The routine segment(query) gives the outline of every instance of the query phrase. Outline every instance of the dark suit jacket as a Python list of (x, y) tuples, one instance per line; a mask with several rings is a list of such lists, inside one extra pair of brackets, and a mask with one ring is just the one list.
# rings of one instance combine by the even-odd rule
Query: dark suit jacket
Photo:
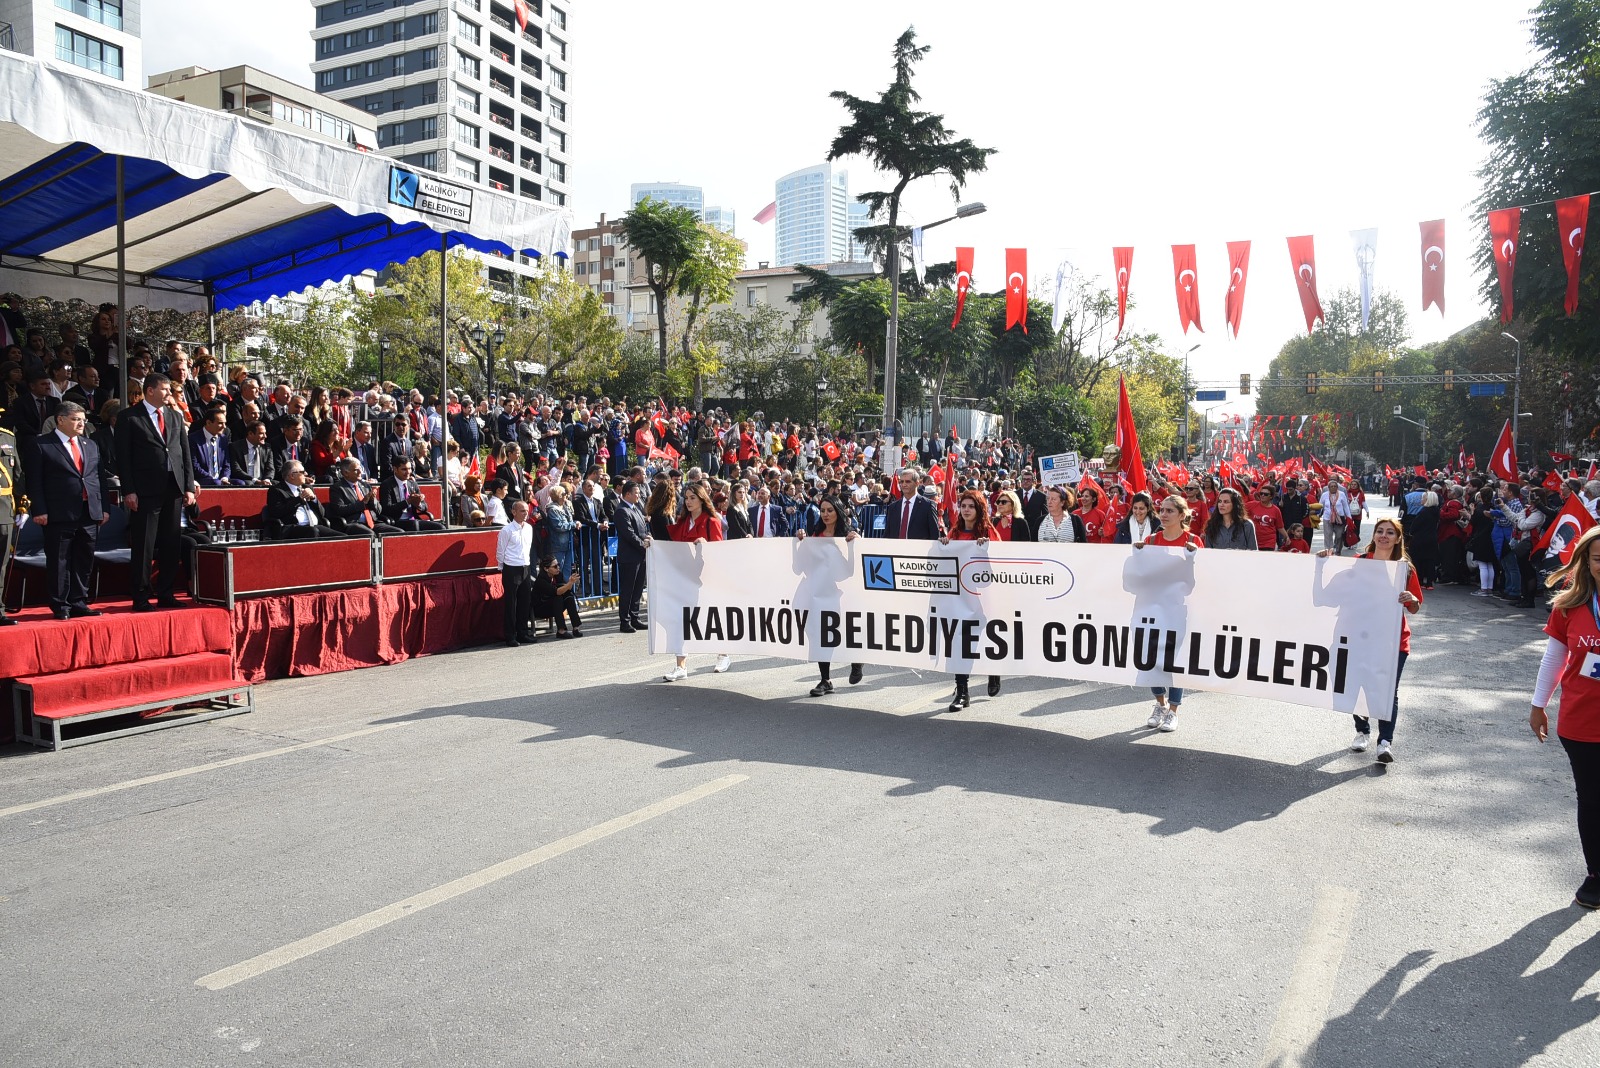
[(164, 412), (165, 440), (142, 402), (120, 412), (117, 422), (117, 466), (123, 494), (160, 497), (173, 487), (179, 495), (195, 491), (196, 487), (183, 417), (177, 410), (169, 408)]
[(326, 510), (328, 517), (336, 524), (354, 524), (362, 522), (362, 513), (369, 510), (373, 513), (371, 517), (374, 523), (382, 522), (384, 517), (379, 514), (376, 506), (369, 506), (365, 500), (366, 486), (361, 484), (353, 485), (341, 476), (332, 482), (329, 489), (329, 502)]
[[(252, 481), (249, 471), (249, 462), (248, 458), (249, 442), (245, 440), (237, 440), (230, 447), (230, 466), (233, 485), (251, 485)], [(259, 479), (268, 482), (275, 482), (278, 478), (278, 466), (276, 457), (269, 444), (263, 443), (259, 448), (260, 458)]]
[(5, 413), (6, 425), (13, 430), (19, 441), (30, 441), (42, 433), (44, 421), (54, 415), (60, 402), (52, 396), (45, 396), (43, 417), (39, 413), (37, 399), (24, 390)]
[(382, 480), (379, 489), (379, 507), (385, 521), (390, 522), (414, 518), (408, 506), (411, 499), (422, 497), (416, 480), (406, 480), (405, 484), (407, 488), (406, 497), (402, 498), (400, 494), (401, 481), (391, 474)]
[[(789, 535), (788, 519), (782, 506), (775, 504), (764, 506), (767, 510), (767, 524), (771, 537), (784, 537)], [(756, 532), (760, 527), (759, 519), (763, 506), (751, 503), (748, 510), (750, 529), (750, 536), (754, 537)]]
[[(272, 451), (277, 470), (281, 472), (287, 463), (294, 461), (301, 463), (307, 470), (311, 472), (311, 445), (309, 440), (304, 437), (292, 446), (284, 440), (273, 441), (269, 436), (268, 446)], [(296, 453), (291, 457), (291, 450)]]
[(926, 497), (918, 494), (912, 503), (909, 530), (904, 532), (900, 530), (904, 499), (891, 500), (887, 506), (886, 536), (890, 538), (914, 540), (937, 540), (941, 535), (934, 506)]
[(753, 537), (752, 519), (749, 512), (730, 507), (726, 513), (727, 525), (725, 540), (735, 540)]
[(642, 561), (645, 554), (644, 539), (652, 535), (649, 523), (640, 507), (623, 502), (619, 506), (615, 517), (616, 531), (618, 540), (617, 555), (618, 560), (637, 562)]
[(91, 423), (98, 423), (100, 407), (114, 395), (110, 386), (98, 386), (91, 395), (80, 385), (76, 384), (67, 391), (62, 399), (72, 401), (85, 408)]
[(203, 427), (196, 427), (189, 435), (192, 463), (197, 483), (204, 486), (225, 486), (230, 484), (232, 477), (230, 443), (229, 436), (225, 430), (218, 438), (218, 473), (214, 476), (210, 475), (206, 469), (209, 462), (206, 445), (206, 433)]
[[(1037, 529), (1040, 520), (1048, 513), (1047, 494), (1037, 487), (1032, 491), (1031, 498), (1022, 501), (1023, 516), (1027, 519), (1032, 529)], [(1017, 490), (1019, 499), (1023, 498), (1023, 491)]]
[[(524, 471), (519, 467), (513, 467), (509, 465), (502, 465), (497, 467), (495, 477), (504, 481), (507, 485), (507, 502), (518, 500), (529, 499), (530, 495), (531, 485)], [(509, 502), (507, 506), (509, 515)]]
[(377, 480), (385, 476), (388, 472), (379, 467), (377, 444), (370, 441), (364, 444), (352, 441), (349, 448), (349, 455), (359, 460), (366, 478)]
[(34, 446), (34, 461), (27, 470), (27, 486), (34, 514), (44, 514), (52, 523), (67, 524), (89, 522), (98, 523), (104, 515), (101, 493), (101, 480), (98, 445), (85, 434), (77, 438), (85, 466), (81, 475), (69, 451), (54, 431), (37, 437)]
[(318, 525), (326, 525), (326, 516), (320, 501), (314, 500), (306, 502), (299, 497), (300, 489), (280, 480), (267, 489), (266, 524), (269, 536), (276, 537), (280, 527), (297, 525), (298, 510), (303, 505), (312, 508)]

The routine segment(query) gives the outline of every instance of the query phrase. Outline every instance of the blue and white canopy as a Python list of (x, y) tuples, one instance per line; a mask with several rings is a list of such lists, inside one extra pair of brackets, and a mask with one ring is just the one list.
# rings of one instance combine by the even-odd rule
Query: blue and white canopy
[(565, 253), (570, 240), (571, 214), (526, 198), (447, 182), (389, 159), (312, 136), (83, 77), (38, 60), (0, 52), (0, 267), (44, 270), (61, 278), (115, 281), (117, 264), (116, 159), (124, 158), (126, 284), (195, 295), (219, 310), (280, 296), (439, 249), (443, 233), (448, 244), (500, 255)]

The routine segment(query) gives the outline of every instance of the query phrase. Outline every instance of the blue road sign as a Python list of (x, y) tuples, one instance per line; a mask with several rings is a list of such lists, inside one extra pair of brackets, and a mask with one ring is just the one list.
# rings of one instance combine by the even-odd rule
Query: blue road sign
[(1220, 389), (1213, 390), (1197, 390), (1194, 398), (1198, 401), (1222, 401), (1226, 400), (1226, 390)]
[(1506, 388), (1504, 383), (1481, 383), (1468, 385), (1468, 397), (1505, 397)]

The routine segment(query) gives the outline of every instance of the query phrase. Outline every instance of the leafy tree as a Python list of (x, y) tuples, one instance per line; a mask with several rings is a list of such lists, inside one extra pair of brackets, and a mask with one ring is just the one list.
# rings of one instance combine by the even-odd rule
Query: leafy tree
[(744, 244), (735, 237), (703, 222), (699, 227), (698, 245), (693, 256), (685, 266), (676, 291), (685, 300), (684, 325), (681, 340), (684, 362), (692, 366), (693, 402), (695, 410), (701, 410), (704, 402), (704, 384), (706, 375), (715, 371), (714, 349), (701, 348), (697, 358), (695, 353), (697, 321), (705, 307), (727, 303), (732, 299), (734, 282), (743, 265)]
[[(827, 156), (829, 162), (850, 155), (866, 156), (879, 171), (895, 179), (891, 189), (860, 194), (856, 199), (869, 207), (874, 217), (883, 217), (886, 227), (857, 229), (859, 237), (882, 241), (886, 249), (890, 280), (889, 315), (897, 319), (899, 300), (899, 259), (904, 235), (899, 224), (901, 198), (908, 185), (922, 177), (948, 175), (952, 198), (957, 200), (970, 174), (983, 171), (992, 149), (981, 148), (968, 138), (959, 139), (944, 125), (943, 116), (914, 107), (921, 99), (911, 83), (915, 64), (928, 53), (928, 46), (916, 46), (915, 30), (908, 28), (898, 39), (894, 48), (894, 79), (877, 100), (864, 99), (840, 90), (829, 94), (850, 112), (851, 122), (840, 129)], [(887, 352), (885, 371), (886, 416), (892, 421), (896, 412), (894, 351)]]
[(705, 239), (698, 217), (692, 209), (645, 197), (619, 221), (619, 230), (624, 240), (645, 263), (645, 282), (656, 298), (660, 370), (664, 376), (668, 369), (667, 309), (669, 299), (680, 291), (685, 274), (704, 245)]
[[(1053, 308), (1047, 303), (1029, 300), (1026, 320), (1027, 332), (1014, 328), (1006, 330), (1006, 301), (1003, 293), (982, 295), (973, 311), (983, 315), (990, 335), (989, 352), (982, 366), (987, 391), (1001, 398), (1006, 426), (1014, 426), (1016, 411), (1011, 391), (1017, 384), (1019, 375), (1025, 371), (1031, 374), (1038, 353), (1052, 349), (1057, 344), (1052, 327)], [(973, 301), (969, 294), (969, 307)]]
[[(1113, 366), (1103, 368), (1086, 392), (1094, 422), (1096, 440), (1107, 443), (1114, 441), (1116, 414), (1119, 401), (1119, 371), (1127, 384), (1130, 406), (1139, 435), (1142, 453), (1147, 458), (1153, 458), (1169, 451), (1177, 442), (1177, 424), (1184, 409), (1183, 360), (1163, 352), (1158, 338), (1131, 338), (1122, 349), (1122, 358)], [(1196, 420), (1190, 420), (1198, 435)]]
[[(990, 339), (982, 316), (965, 314), (960, 324), (952, 330), (956, 295), (953, 289), (941, 287), (931, 291), (926, 299), (908, 303), (902, 314), (902, 325), (905, 331), (905, 360), (901, 367), (917, 377), (918, 395), (926, 389), (930, 403), (933, 427), (943, 426), (943, 398), (952, 375), (963, 375), (988, 349)], [(908, 397), (904, 389), (896, 391), (903, 397)]]
[(1093, 285), (1079, 275), (1061, 296), (1065, 307), (1061, 329), (1055, 336), (1055, 345), (1035, 350), (1033, 370), (1037, 379), (1043, 385), (1064, 385), (1085, 393), (1093, 392), (1105, 376), (1132, 353), (1159, 350), (1161, 343), (1158, 335), (1116, 335), (1117, 304), (1114, 292)]
[(268, 317), (264, 324), (270, 350), (269, 365), (273, 372), (300, 384), (342, 382), (347, 377), (351, 359), (355, 321), (353, 302), (349, 294), (337, 288), (312, 290), (304, 303), (295, 307), (304, 314), (285, 314)]
[[(398, 373), (421, 374), (426, 381), (436, 381), (439, 358), (441, 309), (439, 297), (440, 253), (430, 252), (391, 267), (376, 294), (359, 304), (360, 329), (372, 338), (386, 338), (390, 344), (387, 365)], [(497, 311), (494, 294), (486, 279), (483, 261), (459, 249), (451, 251), (445, 264), (448, 292), (448, 347), (453, 351), (469, 351), (482, 371), (486, 372), (485, 355), (470, 335), (475, 325), (496, 321)]]
[(1068, 387), (1059, 385), (1042, 387), (1026, 381), (1013, 392), (1014, 422), (1007, 422), (1008, 432), (1034, 448), (1038, 455), (1046, 455), (1075, 450), (1086, 456), (1097, 454), (1097, 438), (1088, 401)]
[(504, 325), (507, 340), (493, 352), (496, 363), (510, 372), (512, 363), (521, 362), (545, 364), (549, 382), (575, 387), (604, 383), (617, 374), (625, 333), (595, 291), (572, 276), (568, 270), (553, 265), (535, 276), (521, 279), (513, 294), (496, 294), (495, 321)]

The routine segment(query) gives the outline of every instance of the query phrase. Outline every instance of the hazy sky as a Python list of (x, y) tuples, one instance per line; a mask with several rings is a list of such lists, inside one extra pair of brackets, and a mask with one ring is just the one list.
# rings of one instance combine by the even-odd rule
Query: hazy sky
[[(922, 101), (960, 134), (999, 151), (963, 194), (989, 211), (928, 233), (929, 260), (952, 260), (956, 243), (976, 247), (975, 285), (1001, 289), (1005, 247), (1027, 247), (1035, 291), (1047, 289), (1062, 259), (1110, 281), (1112, 245), (1134, 245), (1132, 329), (1161, 332), (1175, 353), (1201, 342), (1191, 367), (1197, 381), (1263, 373), (1280, 344), (1304, 328), (1285, 242), (1287, 235), (1314, 234), (1323, 297), (1357, 279), (1350, 230), (1378, 227), (1377, 282), (1405, 300), (1417, 343), (1444, 337), (1483, 314), (1468, 256), (1478, 234), (1469, 208), (1483, 154), (1473, 121), (1486, 82), (1523, 68), (1529, 61), (1524, 0), (1347, 0), (1339, 5), (1237, 0), (1226, 4), (1140, 0), (994, 6), (931, 0), (911, 4), (826, 0), (774, 8), (715, 0), (673, 5), (630, 0), (570, 0), (572, 151), (575, 225), (625, 211), (630, 182), (669, 179), (703, 186), (708, 203), (735, 208), (752, 264), (772, 256), (772, 227), (753, 223), (780, 174), (821, 161), (845, 114), (830, 90), (874, 96), (888, 83), (892, 42), (911, 22), (932, 51), (918, 70)], [(215, 68), (245, 62), (310, 85), (312, 4), (303, 0), (202, 4), (187, 0), (144, 0), (146, 73), (194, 63)], [(1448, 316), (1420, 312), (1420, 220), (1447, 218)], [(1197, 243), (1204, 333), (1179, 336), (1170, 245)], [(1228, 339), (1223, 319), (1227, 240), (1254, 241), (1241, 339)], [(912, 222), (952, 214), (948, 184), (925, 178), (907, 196)], [(860, 161), (850, 164), (852, 193), (878, 186)]]

